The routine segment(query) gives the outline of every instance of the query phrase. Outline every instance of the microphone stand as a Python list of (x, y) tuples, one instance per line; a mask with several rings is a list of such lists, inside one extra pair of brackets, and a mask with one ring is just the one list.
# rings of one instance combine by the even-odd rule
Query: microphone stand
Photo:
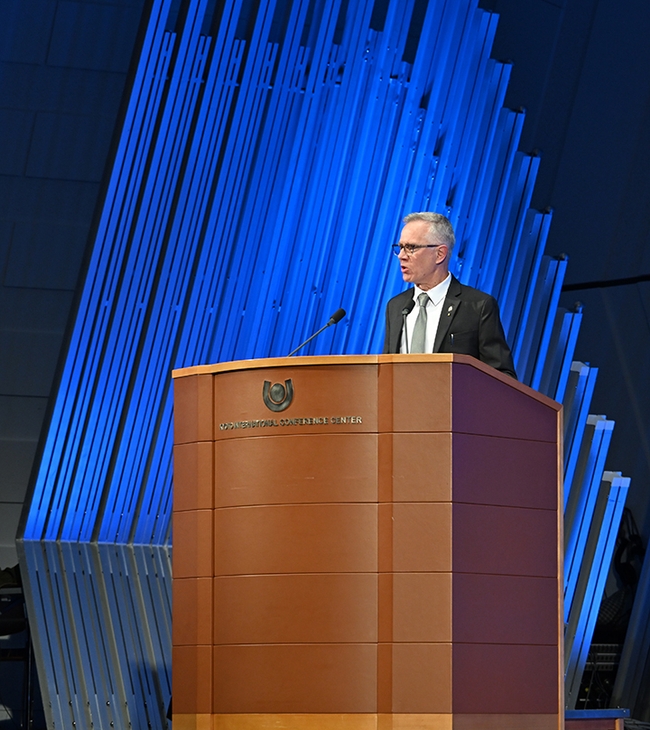
[(290, 357), (307, 344), (327, 328), (332, 325), (336, 324), (344, 317), (346, 313), (344, 309), (340, 309), (332, 315), (327, 323), (321, 328), (286, 356), (286, 357)]
[(410, 300), (408, 304), (403, 308), (402, 312), (403, 326), (403, 330), (405, 345), (405, 354), (410, 354), (409, 346), (407, 328), (407, 317), (413, 309), (415, 305), (415, 300)]

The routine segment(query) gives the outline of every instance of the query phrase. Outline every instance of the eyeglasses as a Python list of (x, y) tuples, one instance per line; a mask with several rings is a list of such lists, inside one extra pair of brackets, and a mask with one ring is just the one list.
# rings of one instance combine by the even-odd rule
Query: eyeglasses
[(392, 251), (395, 256), (399, 256), (403, 252), (409, 257), (416, 253), (418, 250), (426, 248), (434, 248), (438, 247), (443, 244), (421, 245), (396, 243), (391, 246)]

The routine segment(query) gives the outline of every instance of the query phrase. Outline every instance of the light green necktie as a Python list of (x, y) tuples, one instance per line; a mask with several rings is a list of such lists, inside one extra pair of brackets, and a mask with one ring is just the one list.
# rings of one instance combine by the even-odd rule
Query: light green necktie
[(426, 309), (429, 299), (428, 295), (423, 292), (418, 297), (418, 303), (420, 308), (413, 332), (411, 351), (413, 353), (425, 353), (425, 343), (427, 324), (427, 311)]

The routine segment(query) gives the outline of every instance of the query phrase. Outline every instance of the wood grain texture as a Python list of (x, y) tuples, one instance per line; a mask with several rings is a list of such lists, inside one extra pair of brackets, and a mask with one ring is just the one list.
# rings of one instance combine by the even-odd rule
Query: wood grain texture
[(460, 572), (529, 576), (556, 577), (558, 572), (557, 553), (557, 520), (555, 511), (503, 506), (490, 506), (459, 503), (453, 505), (453, 533), (454, 537), (453, 570)]
[(174, 618), (172, 625), (172, 640), (174, 646), (187, 645), (212, 645), (213, 641), (212, 619), (213, 609), (213, 577), (204, 577), (202, 578), (175, 578), (172, 587), (172, 614)]
[(174, 462), (174, 483), (173, 490), (174, 508), (176, 512), (189, 510), (210, 509), (214, 508), (214, 469), (213, 454), (214, 450), (212, 441), (200, 441), (179, 444), (175, 445), (173, 454)]
[(211, 725), (196, 725), (190, 716), (174, 716), (174, 728), (184, 730), (453, 730), (453, 719), (451, 715), (439, 714), (375, 714), (363, 713), (347, 714), (339, 713), (317, 714), (296, 714), (221, 714), (210, 716)]
[(219, 575), (240, 575), (298, 573), (373, 572), (377, 570), (377, 504), (297, 504), (293, 505), (267, 505), (214, 510), (215, 560)]
[(215, 716), (211, 714), (177, 713), (173, 713), (173, 726), (175, 730), (214, 730), (215, 726)]
[(555, 714), (541, 714), (524, 713), (520, 714), (453, 714), (453, 730), (563, 730), (562, 718)]
[[(174, 730), (560, 730), (556, 716), (526, 714), (513, 716), (503, 715), (464, 715), (438, 714), (350, 714), (333, 713), (329, 714), (239, 714), (193, 715), (174, 714)], [(567, 730), (605, 730), (605, 728), (575, 727), (567, 722)], [(622, 725), (609, 725), (606, 730), (624, 730)]]
[(214, 644), (317, 643), (369, 643), (377, 641), (377, 623), (368, 619), (377, 616), (377, 573), (359, 573), (253, 575), (214, 578)]
[(287, 644), (215, 646), (213, 667), (214, 685), (213, 713), (267, 713), (271, 709), (288, 713), (367, 713), (375, 711), (377, 699), (376, 669), (377, 655), (377, 644)]
[(542, 404), (538, 398), (530, 396), (531, 389), (521, 390), (501, 378), (496, 378), (469, 364), (458, 364), (453, 371), (453, 383), (450, 397), (453, 398), (453, 431), (457, 432), (518, 439), (545, 441), (554, 444), (557, 436), (557, 415), (562, 406), (547, 398)]
[(174, 511), (173, 516), (173, 531), (174, 549), (172, 555), (173, 578), (212, 577), (214, 573), (213, 552), (213, 510), (190, 510), (188, 511)]
[[(235, 439), (281, 431), (283, 435), (302, 434), (319, 434), (325, 432), (352, 433), (377, 433), (377, 381), (376, 366), (360, 367), (339, 362), (332, 368), (323, 365), (306, 368), (295, 364), (282, 370), (257, 368), (249, 371), (238, 370), (221, 373), (214, 388), (215, 439)], [(263, 392), (265, 381), (270, 387), (278, 383), (287, 388), (287, 381), (291, 381), (293, 396), (288, 409), (278, 412), (271, 411), (264, 403)], [(277, 425), (234, 428), (224, 425), (260, 421), (277, 421)], [(314, 423), (306, 423), (304, 419), (315, 419)]]
[(554, 484), (557, 477), (557, 444), (544, 441), (517, 439), (461, 433), (453, 433), (453, 501), (457, 502), (538, 509), (557, 510), (557, 491), (548, 488), (548, 484)]
[(213, 659), (213, 648), (209, 646), (174, 646), (172, 650), (172, 661), (174, 669), (172, 673), (172, 684), (173, 712), (183, 714), (193, 714), (204, 715), (211, 714), (213, 710), (213, 677), (212, 673)]
[[(458, 356), (370, 356), (229, 364), (178, 376), (176, 382), (212, 376), (213, 440), (177, 443), (178, 484), (187, 492), (175, 502), (174, 531), (175, 611), (186, 614), (174, 627), (175, 673), (180, 672), (179, 726), (241, 729), (261, 727), (345, 728), (473, 730), (477, 728), (549, 730), (558, 727), (561, 698), (558, 602), (558, 447), (548, 437), (550, 418), (558, 435), (558, 405), (490, 369)], [(261, 394), (263, 381), (280, 382), (294, 378), (294, 402), (279, 416), (266, 410)], [(196, 667), (187, 672), (183, 661), (197, 661), (211, 632), (210, 707), (196, 692)], [(338, 415), (362, 415), (362, 422), (280, 425), (279, 419)], [(235, 436), (218, 428), (222, 418), (256, 419), (277, 418), (277, 425), (237, 427)], [(479, 399), (460, 420), (454, 410), (461, 385)], [(200, 418), (196, 386), (187, 390), (195, 418)], [(521, 426), (536, 413), (542, 413), (540, 424)], [(206, 493), (210, 472), (215, 474), (213, 496)], [(502, 408), (519, 409), (523, 414), (503, 414)], [(212, 594), (203, 583), (212, 579)]]
[(557, 641), (557, 581), (552, 577), (537, 577), (465, 573), (453, 573), (453, 640), (462, 643), (523, 644), (555, 645)]
[(214, 444), (215, 458), (220, 483), (215, 496), (215, 507), (253, 505), (364, 502), (377, 502), (378, 436), (370, 433), (351, 434), (329, 433), (291, 435), (275, 431), (269, 435), (218, 441)]
[(552, 714), (557, 711), (557, 679), (556, 646), (491, 644), (463, 644), (455, 643), (453, 649), (453, 712), (459, 714)]
[(624, 718), (594, 718), (592, 719), (569, 719), (565, 721), (565, 726), (566, 730), (624, 730)]
[(452, 497), (452, 437), (450, 433), (397, 433), (392, 435), (392, 477), (393, 481), (392, 498), (394, 502), (450, 502)]
[(179, 378), (174, 381), (174, 444), (202, 441), (212, 441), (214, 436), (213, 405), (213, 377), (207, 374), (203, 374), (193, 378)]

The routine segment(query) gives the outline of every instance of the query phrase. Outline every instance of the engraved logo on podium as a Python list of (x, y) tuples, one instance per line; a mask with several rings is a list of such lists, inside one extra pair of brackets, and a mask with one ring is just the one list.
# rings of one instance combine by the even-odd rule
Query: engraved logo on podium
[(280, 412), (286, 410), (290, 405), (294, 395), (292, 379), (287, 379), (284, 384), (280, 383), (276, 383), (272, 385), (270, 381), (264, 381), (263, 390), (263, 399), (264, 403), (268, 409), (274, 412)]

